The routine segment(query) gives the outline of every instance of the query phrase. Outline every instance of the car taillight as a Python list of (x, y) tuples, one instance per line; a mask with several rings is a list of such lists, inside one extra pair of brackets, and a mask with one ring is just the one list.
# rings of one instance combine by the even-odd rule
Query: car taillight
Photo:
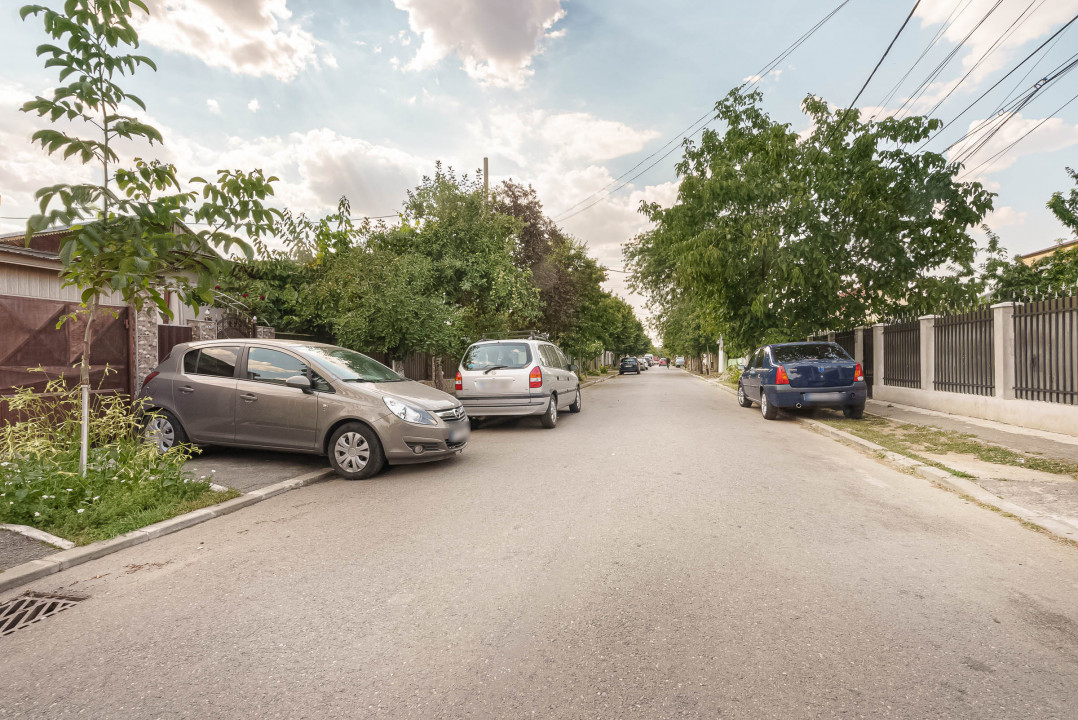
[(540, 366), (534, 366), (529, 375), (529, 388), (541, 388), (543, 383), (542, 372)]
[(143, 390), (149, 382), (160, 373), (157, 371), (153, 371), (146, 377), (142, 384)]
[(854, 377), (855, 382), (858, 381), (864, 381), (864, 377), (863, 368), (861, 364), (857, 363), (855, 368)]
[(775, 377), (775, 385), (789, 385), (790, 383), (785, 367), (781, 365), (777, 367)]
[(455, 390), (460, 391), (463, 389), (462, 379), (462, 375), (460, 371), (457, 371), (455, 379)]

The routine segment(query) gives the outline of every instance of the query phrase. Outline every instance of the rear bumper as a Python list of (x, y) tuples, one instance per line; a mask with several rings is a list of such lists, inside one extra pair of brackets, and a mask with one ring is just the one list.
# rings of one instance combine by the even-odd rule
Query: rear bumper
[(813, 407), (828, 407), (832, 408), (865, 404), (867, 397), (867, 385), (863, 382), (857, 382), (852, 385), (836, 387), (812, 388), (796, 388), (786, 385), (765, 386), (762, 390), (767, 393), (769, 402), (774, 406), (780, 408)]
[(542, 415), (546, 410), (549, 403), (549, 395), (539, 395), (524, 397), (500, 398), (496, 396), (488, 396), (470, 397), (458, 395), (458, 399), (462, 404), (470, 417)]

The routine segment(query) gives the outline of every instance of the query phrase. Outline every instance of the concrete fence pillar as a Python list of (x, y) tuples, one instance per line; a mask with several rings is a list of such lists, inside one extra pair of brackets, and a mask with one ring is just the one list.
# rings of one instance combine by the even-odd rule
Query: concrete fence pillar
[(216, 339), (216, 331), (217, 329), (216, 322), (211, 320), (188, 320), (186, 324), (192, 328), (192, 340), (195, 341)]
[(885, 352), (886, 352), (884, 331), (885, 325), (881, 323), (877, 323), (872, 326), (871, 330), (873, 334), (873, 379), (874, 385), (880, 387), (884, 386)]
[(275, 331), (273, 327), (267, 326), (256, 326), (255, 331), (255, 337), (261, 339), (273, 339), (275, 336)]
[(836, 332), (832, 331), (828, 331), (827, 334), (827, 341), (832, 343), (835, 342), (836, 336)]
[(920, 389), (924, 391), (934, 390), (934, 378), (935, 374), (934, 361), (934, 327), (937, 316), (933, 315), (919, 317), (920, 329)]
[(866, 331), (871, 332), (871, 328), (861, 326), (854, 329), (855, 336), (854, 351), (854, 358), (856, 362), (864, 364), (864, 335)]
[(996, 304), (991, 307), (993, 314), (993, 351), (994, 395), (999, 398), (1006, 399), (1015, 399), (1016, 370), (1015, 365), (1014, 302)]

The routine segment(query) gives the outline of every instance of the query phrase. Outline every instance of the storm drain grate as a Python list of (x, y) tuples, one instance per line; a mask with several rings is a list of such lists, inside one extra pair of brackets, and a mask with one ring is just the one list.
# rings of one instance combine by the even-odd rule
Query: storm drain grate
[(28, 592), (23, 595), (0, 604), (0, 636), (6, 636), (33, 623), (56, 614), (73, 606), (86, 599), (84, 596), (45, 594), (33, 592)]

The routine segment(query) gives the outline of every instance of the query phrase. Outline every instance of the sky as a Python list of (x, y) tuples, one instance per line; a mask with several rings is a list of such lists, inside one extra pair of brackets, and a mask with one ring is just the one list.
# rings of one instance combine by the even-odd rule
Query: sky
[[(837, 5), (840, 0), (761, 0), (757, 2), (654, 0), (147, 0), (151, 14), (138, 20), (142, 52), (155, 60), (158, 72), (140, 71), (124, 86), (147, 102), (146, 119), (163, 131), (164, 146), (124, 148), (124, 155), (173, 161), (184, 178), (223, 168), (261, 169), (280, 178), (276, 194), (280, 205), (316, 216), (332, 211), (345, 194), (355, 215), (394, 216), (409, 190), (439, 162), (473, 175), (489, 156), (492, 185), (509, 178), (534, 186), (547, 212), (610, 270), (608, 286), (649, 316), (644, 300), (628, 292), (621, 245), (648, 226), (638, 209), (642, 200), (669, 205), (677, 200), (677, 142), (731, 87), (756, 79), (769, 115), (801, 132), (810, 126), (799, 105), (809, 93), (840, 107), (851, 103), (914, 5), (913, 0), (851, 0), (813, 36), (762, 78), (758, 72)], [(1078, 21), (969, 110), (958, 114), (1078, 13), (1078, 0), (922, 0), (856, 105), (868, 114), (928, 113), (951, 123), (928, 147), (940, 152), (988, 117), (1011, 91), (1031, 87), (1078, 50)], [(1053, 192), (1074, 187), (1064, 168), (1078, 166), (1078, 99), (1078, 71), (1044, 87), (986, 146), (967, 159), (968, 175), (998, 194), (988, 222), (1011, 254), (1031, 252), (1066, 237), (1066, 230), (1044, 206)], [(35, 55), (35, 46), (47, 41), (39, 19), (19, 20), (20, 1), (0, 0), (0, 232), (21, 231), (34, 208), (33, 191), (43, 186), (93, 177), (88, 168), (47, 155), (29, 141), (44, 121), (18, 111), (23, 102), (49, 90), (58, 80)]]

